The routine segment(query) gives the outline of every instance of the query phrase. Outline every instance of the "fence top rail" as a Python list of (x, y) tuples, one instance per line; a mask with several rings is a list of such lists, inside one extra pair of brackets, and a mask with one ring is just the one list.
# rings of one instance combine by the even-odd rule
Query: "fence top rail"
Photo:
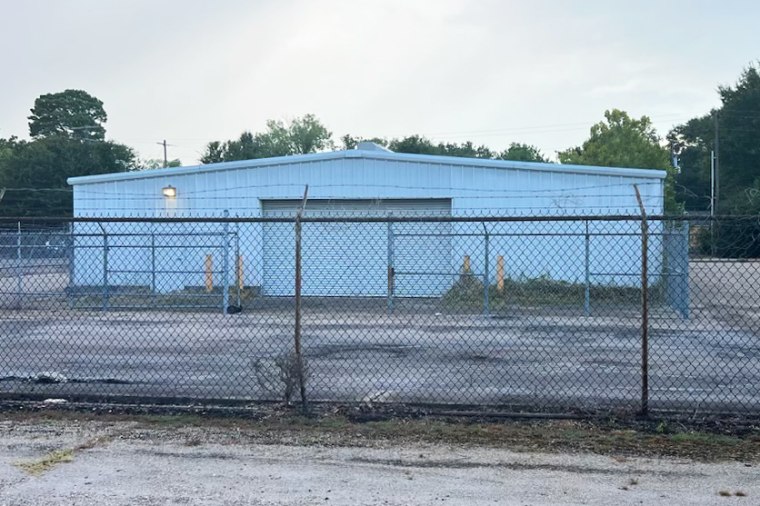
[[(377, 216), (310, 216), (302, 216), (301, 222), (309, 223), (406, 223), (445, 222), (477, 223), (488, 222), (565, 222), (602, 221), (642, 221), (642, 215), (551, 215), (505, 216), (488, 215), (478, 216), (443, 216), (439, 215), (423, 216), (405, 216), (401, 215)], [(56, 223), (60, 224), (79, 223), (295, 223), (296, 216), (279, 216), (277, 217), (0, 217), (0, 226), (21, 223), (26, 224)], [(702, 222), (727, 220), (760, 220), (760, 216), (752, 215), (718, 215), (711, 217), (675, 215), (650, 215), (645, 218), (649, 221), (691, 221)]]

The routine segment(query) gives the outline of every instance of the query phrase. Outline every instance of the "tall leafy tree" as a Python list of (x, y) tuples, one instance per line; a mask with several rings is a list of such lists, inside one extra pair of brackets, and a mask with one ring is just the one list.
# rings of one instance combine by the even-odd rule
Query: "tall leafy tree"
[(6, 188), (10, 186), (11, 180), (10, 163), (15, 154), (15, 151), (18, 141), (14, 136), (8, 139), (4, 139), (0, 138), (0, 213), (2, 210), (2, 200), (6, 192)]
[(668, 137), (678, 154), (681, 171), (678, 177), (678, 190), (684, 199), (687, 211), (706, 212), (711, 205), (711, 163), (712, 153), (715, 148), (715, 129), (717, 125), (720, 142), (719, 149), (719, 179), (716, 213), (722, 215), (736, 215), (736, 218), (724, 219), (711, 225), (710, 230), (701, 236), (701, 245), (706, 252), (726, 257), (760, 257), (760, 226), (756, 217), (760, 212), (760, 70), (757, 63), (745, 67), (734, 86), (719, 86), (718, 91), (721, 101), (720, 107), (702, 116), (695, 118), (673, 128)]
[(65, 181), (70, 177), (128, 171), (135, 167), (135, 155), (132, 149), (126, 146), (111, 142), (84, 142), (59, 136), (16, 143), (12, 154), (5, 162), (5, 175), (2, 185), (8, 189), (0, 206), (0, 214), (8, 216), (66, 216), (72, 214), (72, 200), (71, 189)]
[(495, 157), (494, 152), (484, 145), (477, 146), (473, 143), (469, 141), (461, 143), (435, 143), (426, 137), (418, 135), (411, 135), (406, 137), (390, 140), (387, 145), (390, 150), (401, 153), (422, 154), (426, 154), (442, 156), (453, 156), (475, 158), (483, 158), (490, 159)]
[(660, 139), (649, 118), (644, 116), (639, 119), (632, 118), (624, 111), (615, 109), (604, 112), (605, 120), (593, 125), (590, 130), (590, 136), (581, 146), (572, 148), (558, 153), (559, 161), (566, 164), (578, 164), (617, 167), (648, 168), (665, 169), (670, 165), (670, 158), (668, 150), (660, 144)]
[(717, 212), (722, 213), (760, 213), (760, 71), (755, 63), (744, 69), (735, 85), (718, 87), (721, 103), (719, 108), (676, 127), (669, 133), (668, 138), (678, 153), (681, 169), (678, 179), (679, 191), (683, 196), (688, 210), (697, 211), (706, 211), (710, 205), (711, 167), (711, 154), (715, 147), (714, 143), (716, 120), (720, 137), (719, 158), (719, 199)]
[(281, 122), (269, 122), (269, 129), (273, 132), (280, 132), (278, 138), (287, 139), (289, 146), (289, 151), (295, 154), (304, 154), (333, 149), (332, 133), (312, 114), (308, 114), (302, 117), (294, 119), (289, 125), (285, 125)]
[(550, 163), (549, 159), (545, 157), (537, 147), (531, 145), (520, 143), (511, 143), (509, 147), (498, 155), (498, 159), (507, 160), (533, 162)]
[(561, 163), (566, 164), (594, 165), (599, 166), (659, 169), (668, 171), (665, 192), (665, 211), (671, 213), (681, 211), (681, 205), (677, 202), (674, 187), (675, 170), (672, 166), (669, 150), (661, 144), (661, 140), (648, 117), (632, 118), (624, 111), (613, 109), (604, 112), (605, 120), (592, 126), (589, 137), (582, 145), (557, 153)]
[(107, 120), (107, 116), (103, 106), (103, 102), (83, 90), (68, 89), (62, 92), (41, 95), (35, 101), (29, 117), (29, 133), (32, 138), (41, 138), (55, 136), (60, 136), (83, 140), (103, 140), (105, 136), (105, 129), (103, 125)]
[(65, 216), (72, 214), (72, 202), (71, 189), (66, 182), (69, 177), (126, 171), (136, 168), (136, 159), (134, 151), (126, 145), (104, 140), (106, 115), (101, 101), (80, 90), (66, 90), (65, 92), (43, 95), (36, 99), (29, 125), (32, 141), (19, 141), (14, 138), (0, 141), (0, 188), (7, 188), (0, 206), (0, 214), (7, 216)]
[(208, 143), (201, 159), (201, 163), (210, 163), (312, 153), (333, 148), (332, 134), (314, 115), (308, 114), (300, 118), (297, 118), (287, 124), (281, 121), (268, 120), (266, 131), (254, 134), (248, 131), (243, 132), (239, 138), (223, 142), (215, 141)]
[[(735, 86), (719, 86), (722, 107), (718, 114), (720, 145), (721, 192), (725, 192), (729, 198), (745, 193), (747, 189), (758, 190), (760, 182), (760, 72), (755, 65), (744, 70)], [(744, 205), (749, 204), (756, 210), (760, 210), (760, 200), (755, 195), (744, 199)]]
[(698, 118), (694, 118), (683, 124), (675, 127), (669, 132), (667, 138), (678, 157), (679, 172), (676, 176), (676, 184), (675, 191), (678, 199), (683, 202), (686, 211), (707, 211), (710, 206), (710, 169), (714, 123), (711, 113)]
[(398, 139), (391, 139), (388, 143), (388, 149), (395, 152), (401, 153), (418, 154), (441, 155), (443, 150), (437, 146), (428, 138), (418, 135), (412, 135)]
[(426, 154), (442, 156), (450, 156), (474, 158), (512, 160), (538, 162), (549, 162), (535, 146), (519, 143), (511, 143), (507, 149), (501, 152), (495, 151), (484, 145), (477, 145), (470, 141), (459, 143), (436, 143), (422, 135), (412, 135), (400, 138), (394, 138), (389, 141), (381, 138), (364, 139), (348, 135), (342, 136), (343, 149), (354, 149), (360, 141), (367, 140), (387, 147), (394, 152), (416, 154)]
[[(287, 124), (281, 121), (269, 120), (265, 131), (259, 133), (243, 132), (238, 139), (221, 142), (217, 141), (209, 142), (201, 158), (202, 163), (214, 163), (228, 161), (311, 153), (334, 148), (331, 134), (314, 115), (306, 115)], [(423, 154), (477, 158), (549, 162), (537, 148), (528, 144), (512, 143), (509, 148), (501, 152), (494, 151), (484, 145), (477, 145), (470, 141), (459, 143), (434, 142), (428, 138), (420, 135), (412, 135), (388, 140), (383, 138), (363, 138), (346, 134), (340, 138), (342, 149), (348, 150), (356, 148), (360, 141), (371, 141), (398, 153)]]

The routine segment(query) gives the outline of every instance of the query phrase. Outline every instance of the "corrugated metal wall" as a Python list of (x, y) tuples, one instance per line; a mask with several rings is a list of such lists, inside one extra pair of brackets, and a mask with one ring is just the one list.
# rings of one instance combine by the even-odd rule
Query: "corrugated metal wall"
[[(456, 216), (481, 215), (518, 215), (639, 214), (633, 184), (638, 184), (649, 214), (661, 214), (663, 210), (663, 180), (656, 176), (584, 173), (571, 169), (547, 170), (476, 166), (453, 159), (448, 164), (349, 155), (342, 157), (291, 162), (278, 165), (247, 167), (237, 164), (236, 169), (175, 173), (157, 171), (135, 179), (78, 184), (74, 188), (74, 210), (76, 216), (185, 217), (223, 216), (226, 210), (232, 216), (263, 216), (262, 201), (296, 201), (302, 197), (305, 185), (309, 184), (309, 198), (315, 201), (341, 200), (353, 201), (360, 213), (368, 212), (368, 202), (404, 199), (419, 205), (429, 199), (450, 201), (450, 213)], [(535, 251), (537, 242), (509, 236), (495, 241), (490, 249), (490, 266), (494, 265), (495, 257), (545, 259), (523, 267), (519, 262), (507, 263), (507, 275), (517, 278), (544, 276), (576, 282), (581, 275), (573, 255), (583, 253), (583, 240), (576, 238), (559, 238)], [(166, 227), (147, 225), (131, 225), (137, 233), (148, 234), (165, 246), (160, 257), (150, 260), (166, 271), (183, 270), (172, 266), (196, 266), (207, 254), (218, 255), (220, 250), (188, 244), (193, 239), (173, 237)], [(262, 224), (242, 224), (240, 228), (241, 254), (252, 267), (245, 270), (245, 285), (260, 286), (265, 284), (266, 235)], [(591, 259), (598, 272), (628, 270), (629, 264), (637, 266), (637, 238), (615, 241), (615, 252), (600, 243), (595, 251), (604, 252)], [(120, 274), (112, 278), (111, 283), (146, 284), (146, 273), (130, 273), (129, 265), (146, 264), (145, 248), (123, 249), (110, 260)], [(469, 238), (465, 240), (452, 237), (447, 247), (451, 252), (447, 270), (457, 273), (464, 255), (471, 257), (473, 269), (482, 273), (485, 263), (483, 245)], [(354, 277), (342, 281), (341, 294), (365, 293), (367, 283), (356, 268)], [(178, 275), (161, 282), (163, 287), (202, 286), (202, 275)], [(75, 269), (78, 284), (99, 284), (97, 268)], [(101, 256), (96, 247), (77, 251), (76, 260), (96, 267)], [(422, 279), (411, 277), (399, 289), (409, 295), (423, 295), (416, 287), (423, 286)], [(160, 190), (169, 184), (177, 189), (177, 198), (164, 198)], [(183, 225), (183, 233), (206, 232), (209, 226)], [(442, 289), (429, 282), (428, 295), (437, 295)], [(377, 240), (387, 241), (384, 228)], [(472, 229), (482, 232), (480, 224), (471, 224)], [(323, 248), (336, 247), (326, 239)], [(380, 285), (384, 286), (386, 276), (383, 272)], [(411, 273), (420, 266), (408, 266)], [(183, 246), (172, 252), (171, 245)], [(597, 223), (597, 231), (607, 225)], [(81, 239), (95, 243), (98, 239)]]
[[(638, 183), (649, 214), (662, 213), (662, 180), (655, 177), (639, 177), (554, 171), (447, 165), (365, 158), (339, 158), (281, 165), (186, 173), (169, 176), (154, 176), (128, 180), (74, 185), (75, 216), (221, 216), (225, 209), (238, 216), (261, 216), (260, 199), (297, 199), (302, 196), (305, 184), (309, 185), (309, 197), (315, 199), (399, 199), (444, 198), (453, 200), (452, 212), (456, 215), (469, 213), (486, 214), (572, 214), (597, 213), (639, 214), (632, 184)], [(179, 195), (174, 199), (165, 199), (160, 190), (167, 185), (176, 187)]]

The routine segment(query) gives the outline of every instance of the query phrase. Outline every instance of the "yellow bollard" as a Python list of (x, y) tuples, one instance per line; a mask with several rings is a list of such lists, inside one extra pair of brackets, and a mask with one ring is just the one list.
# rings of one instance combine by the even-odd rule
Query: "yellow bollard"
[(236, 277), (237, 285), (240, 290), (244, 290), (244, 264), (242, 255), (238, 255), (237, 258), (236, 273)]
[(213, 258), (211, 254), (206, 255), (205, 262), (205, 287), (207, 292), (211, 292), (213, 289)]
[(497, 258), (497, 274), (496, 272), (497, 280), (497, 290), (502, 293), (504, 289), (504, 259), (502, 255), (498, 255)]

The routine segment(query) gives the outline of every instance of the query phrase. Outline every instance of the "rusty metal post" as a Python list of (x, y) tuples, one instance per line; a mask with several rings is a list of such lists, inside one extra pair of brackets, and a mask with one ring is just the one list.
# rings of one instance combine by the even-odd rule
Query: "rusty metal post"
[(308, 195), (308, 184), (305, 188), (302, 204), (296, 214), (294, 227), (295, 233), (295, 321), (294, 346), (297, 363), (299, 388), (303, 412), (307, 412), (307, 402), (305, 388), (304, 366), (302, 353), (301, 332), (301, 300), (302, 278), (301, 266), (302, 254), (302, 223), (301, 219), (306, 203)]
[(108, 273), (109, 261), (109, 247), (108, 234), (106, 229), (101, 222), (97, 223), (100, 228), (103, 235), (103, 244), (102, 267), (103, 270), (102, 275), (102, 298), (103, 296), (102, 305), (102, 311), (108, 311), (110, 304), (109, 279)]
[(591, 315), (590, 306), (590, 244), (589, 223), (587, 219), (585, 222), (585, 238), (584, 242), (585, 250), (584, 273), (584, 313), (587, 317)]
[(393, 222), (389, 221), (387, 225), (387, 311), (389, 314), (393, 312), (394, 300), (395, 275), (394, 262), (394, 247)]
[(21, 223), (20, 220), (17, 224), (16, 257), (16, 309), (22, 309), (23, 305), (23, 264), (22, 241), (22, 232)]
[[(230, 246), (229, 235), (229, 222), (225, 221), (223, 224), (222, 259), (222, 274), (221, 278), (222, 284), (222, 314), (229, 314), (229, 292), (230, 282), (229, 277), (230, 265), (229, 250)], [(229, 218), (229, 210), (224, 210), (223, 214), (224, 218)]]
[(646, 212), (638, 186), (634, 184), (634, 188), (641, 214), (641, 255), (642, 259), (641, 268), (641, 383), (641, 413), (644, 417), (648, 415), (649, 402), (648, 369), (649, 350), (648, 335), (649, 331), (648, 310), (648, 224)]
[(484, 291), (483, 308), (483, 314), (487, 317), (490, 313), (490, 299), (489, 295), (490, 285), (490, 266), (489, 262), (490, 252), (490, 235), (486, 226), (485, 223), (482, 223), (484, 230), (484, 261), (483, 284)]

